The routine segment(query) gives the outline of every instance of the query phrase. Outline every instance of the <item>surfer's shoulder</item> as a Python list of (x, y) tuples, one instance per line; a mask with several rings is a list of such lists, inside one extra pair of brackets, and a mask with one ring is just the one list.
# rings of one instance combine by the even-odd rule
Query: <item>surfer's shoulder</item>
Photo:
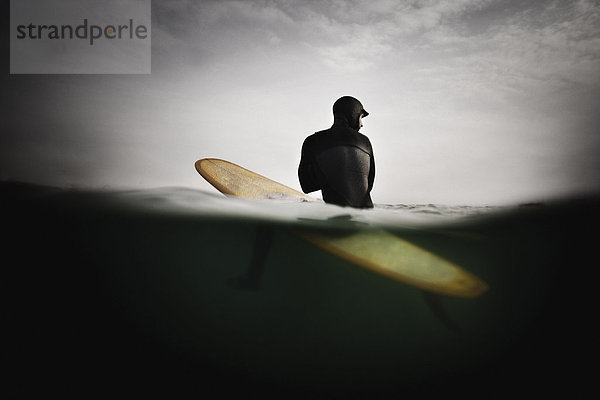
[(325, 135), (331, 131), (331, 129), (325, 129), (327, 130), (323, 130), (316, 132), (309, 136), (309, 137), (313, 137), (317, 138)]
[(370, 148), (372, 148), (372, 146), (369, 138), (365, 135), (359, 132), (357, 132), (358, 136), (362, 142), (363, 142)]
[(314, 133), (310, 135), (304, 140), (304, 145), (308, 145), (319, 142), (327, 132), (329, 130), (322, 130), (324, 131), (319, 131)]

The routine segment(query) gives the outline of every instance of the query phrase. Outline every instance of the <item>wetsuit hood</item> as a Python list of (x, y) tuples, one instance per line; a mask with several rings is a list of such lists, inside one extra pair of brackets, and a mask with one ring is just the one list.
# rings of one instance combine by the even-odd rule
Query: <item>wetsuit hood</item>
[(363, 106), (360, 101), (353, 97), (349, 96), (345, 96), (338, 99), (333, 105), (334, 125), (342, 125), (357, 130), (359, 129), (359, 118), (361, 115), (365, 117), (370, 114), (363, 108)]

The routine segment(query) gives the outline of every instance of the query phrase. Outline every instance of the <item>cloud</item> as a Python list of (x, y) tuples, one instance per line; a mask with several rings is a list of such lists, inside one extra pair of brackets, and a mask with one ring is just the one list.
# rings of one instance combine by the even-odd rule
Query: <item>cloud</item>
[(475, 98), (521, 99), (545, 96), (549, 98), (561, 91), (572, 91), (584, 86), (589, 90), (597, 90), (600, 83), (600, 7), (592, 2), (581, 1), (577, 2), (544, 2), (533, 7), (515, 9), (506, 14), (481, 4), (477, 12), (465, 8), (463, 14), (455, 14), (451, 21), (441, 23), (422, 33), (395, 56), (396, 64), (404, 63), (410, 76), (419, 83), (422, 91), (434, 87), (440, 92), (451, 91)]
[[(189, 61), (205, 63), (218, 58), (274, 49), (302, 53), (334, 72), (351, 72), (373, 71), (382, 65), (388, 65), (408, 56), (418, 62), (420, 58), (441, 60), (445, 65), (470, 72), (489, 71), (493, 75), (505, 75), (507, 87), (520, 86), (515, 78), (532, 83), (536, 80), (558, 82), (562, 80), (587, 84), (598, 80), (598, 59), (600, 52), (600, 22), (598, 5), (591, 1), (522, 3), (506, 2), (493, 2), (486, 0), (454, 0), (397, 2), (385, 0), (373, 1), (343, 1), (301, 2), (275, 1), (215, 1), (193, 2), (187, 0), (154, 2), (153, 46), (168, 52), (182, 54), (187, 47)], [(473, 29), (478, 19), (482, 20), (477, 31)]]
[(277, 45), (298, 50), (308, 50), (315, 59), (335, 71), (364, 71), (376, 65), (385, 57), (397, 51), (411, 35), (421, 34), (440, 26), (445, 19), (453, 17), (468, 9), (480, 7), (487, 1), (479, 0), (441, 1), (415, 1), (408, 3), (383, 0), (375, 1), (338, 1), (334, 0), (318, 2), (256, 1), (212, 1), (196, 3), (184, 0), (178, 1), (173, 0), (154, 4), (153, 13), (156, 22), (153, 31), (153, 39), (156, 46), (169, 47), (182, 42), (194, 48), (206, 49), (216, 48), (233, 53), (259, 49), (265, 46)]
[(334, 72), (376, 71), (379, 67), (405, 61), (408, 55), (415, 64), (432, 59), (455, 69), (462, 69), (477, 76), (479, 71), (489, 71), (494, 76), (505, 75), (508, 88), (518, 86), (517, 78), (532, 83), (536, 80), (557, 82), (566, 81), (587, 84), (598, 81), (600, 46), (600, 27), (599, 6), (592, 1), (518, 3), (509, 1), (495, 2), (487, 0), (418, 0), (407, 2), (380, 0), (300, 2), (278, 1), (209, 1), (170, 0), (153, 3), (153, 45), (158, 54), (163, 52), (185, 58), (190, 62), (207, 63), (213, 60), (276, 49), (282, 54), (286, 51), (293, 51), (311, 58), (312, 62), (322, 64)]
[(357, 72), (369, 70), (381, 63), (385, 63), (392, 56), (409, 51), (418, 41), (420, 36), (444, 27), (444, 22), (457, 16), (466, 10), (481, 7), (487, 2), (480, 0), (464, 0), (460, 1), (415, 1), (410, 3), (386, 1), (358, 1), (345, 3), (345, 7), (333, 7), (340, 2), (326, 3), (330, 5), (320, 10), (327, 19), (315, 24), (313, 31), (320, 33), (320, 40), (314, 40), (309, 43), (325, 64), (338, 72)]
[(590, 3), (579, 2), (567, 7), (549, 6), (545, 8), (519, 14), (510, 19), (506, 25), (496, 27), (482, 41), (488, 50), (482, 52), (484, 60), (509, 74), (515, 75), (531, 82), (536, 81), (544, 85), (562, 85), (574, 83), (585, 85), (598, 85), (600, 76), (600, 10), (597, 6), (593, 8)]

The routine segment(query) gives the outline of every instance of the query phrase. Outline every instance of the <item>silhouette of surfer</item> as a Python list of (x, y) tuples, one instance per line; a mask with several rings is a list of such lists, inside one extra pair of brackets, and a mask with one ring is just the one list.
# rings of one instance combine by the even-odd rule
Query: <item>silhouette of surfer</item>
[[(306, 138), (303, 144), (298, 174), (301, 186), (305, 193), (321, 190), (323, 199), (326, 203), (358, 208), (373, 208), (370, 192), (373, 186), (375, 171), (373, 151), (369, 138), (358, 132), (363, 125), (361, 119), (369, 114), (358, 99), (350, 96), (345, 96), (338, 99), (333, 106), (334, 121), (332, 127), (326, 130), (317, 132)], [(230, 284), (235, 287), (251, 290), (258, 290), (266, 259), (273, 237), (273, 229), (265, 225), (259, 225), (257, 229), (252, 260), (244, 277), (230, 279)]]
[(267, 255), (271, 246), (274, 230), (272, 227), (265, 225), (258, 225), (257, 227), (252, 258), (249, 266), (244, 276), (229, 279), (229, 285), (237, 289), (256, 290), (260, 289), (260, 283), (264, 270)]
[(334, 123), (331, 128), (316, 133), (306, 138), (303, 144), (298, 174), (302, 189), (306, 194), (321, 189), (323, 200), (327, 203), (358, 208), (373, 208), (373, 203), (370, 196), (375, 176), (375, 164), (372, 147), (368, 137), (358, 132), (362, 126), (362, 118), (369, 115), (359, 100), (350, 96), (345, 96), (338, 99), (333, 106)]

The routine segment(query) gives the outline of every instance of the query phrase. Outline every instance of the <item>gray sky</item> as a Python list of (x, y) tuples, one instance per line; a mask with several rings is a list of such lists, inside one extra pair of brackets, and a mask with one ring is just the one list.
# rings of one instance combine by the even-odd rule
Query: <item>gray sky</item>
[[(358, 97), (370, 113), (361, 130), (373, 143), (377, 168), (373, 199), (378, 203), (502, 204), (546, 199), (600, 191), (600, 1), (501, 1), (473, 0), (381, 1), (169, 1), (152, 2), (152, 75), (8, 75), (8, 59), (3, 65), (0, 130), (0, 178), (64, 185), (134, 188), (178, 185), (212, 190), (194, 170), (194, 160), (205, 157), (224, 158), (298, 189), (297, 169), (302, 141), (307, 135), (332, 125), (331, 105), (342, 95)], [(3, 31), (3, 52), (8, 58), (8, 34)], [(8, 1), (3, 8), (3, 24), (8, 25)]]

